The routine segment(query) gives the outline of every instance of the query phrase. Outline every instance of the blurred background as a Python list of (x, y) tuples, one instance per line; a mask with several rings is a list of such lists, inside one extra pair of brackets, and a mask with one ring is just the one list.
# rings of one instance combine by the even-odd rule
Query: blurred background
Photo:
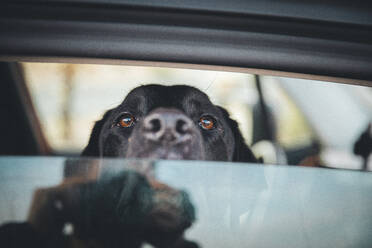
[[(372, 118), (372, 88), (308, 80), (253, 75), (241, 73), (199, 70), (115, 65), (96, 65), (41, 63), (21, 63), (25, 82), (41, 126), (42, 131), (53, 153), (63, 155), (79, 154), (86, 144), (95, 121), (100, 119), (105, 111), (120, 104), (131, 89), (144, 84), (158, 84), (169, 85), (184, 84), (193, 86), (208, 94), (213, 103), (224, 106), (239, 124), (247, 144), (251, 146), (256, 156), (263, 158), (264, 163), (312, 166), (320, 166), (349, 169), (360, 169), (365, 167), (362, 157), (354, 154), (354, 144), (366, 130)], [(372, 168), (370, 158), (368, 168)]]

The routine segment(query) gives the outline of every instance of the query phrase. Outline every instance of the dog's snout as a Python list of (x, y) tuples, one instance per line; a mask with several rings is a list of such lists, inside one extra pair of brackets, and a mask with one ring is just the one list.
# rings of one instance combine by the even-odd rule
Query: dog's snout
[(184, 114), (178, 110), (172, 109), (161, 109), (161, 108), (154, 111), (147, 116), (144, 120), (144, 136), (148, 139), (154, 141), (159, 141), (179, 143), (187, 140), (191, 138), (191, 133), (193, 125), (192, 121)]

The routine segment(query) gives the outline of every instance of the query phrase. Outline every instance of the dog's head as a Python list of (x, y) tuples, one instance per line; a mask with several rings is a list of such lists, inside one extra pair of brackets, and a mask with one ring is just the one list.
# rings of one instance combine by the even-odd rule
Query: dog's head
[(138, 87), (131, 91), (119, 106), (106, 112), (102, 119), (95, 124), (88, 144), (81, 155), (86, 156), (103, 156), (137, 158), (207, 160), (257, 162), (250, 149), (245, 144), (236, 122), (231, 119), (225, 109), (212, 104), (207, 95), (195, 88), (187, 86), (171, 86), (147, 85)]

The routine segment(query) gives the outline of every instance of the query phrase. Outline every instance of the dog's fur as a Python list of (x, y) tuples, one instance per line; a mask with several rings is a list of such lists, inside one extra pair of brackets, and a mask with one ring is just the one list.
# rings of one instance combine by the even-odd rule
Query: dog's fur
[[(258, 162), (246, 144), (239, 130), (237, 122), (231, 119), (227, 111), (221, 107), (212, 104), (207, 95), (193, 87), (180, 85), (174, 86), (147, 85), (138, 87), (131, 91), (120, 105), (106, 112), (101, 120), (97, 121), (94, 127), (88, 144), (82, 153), (82, 156), (129, 157), (163, 159), (190, 159), (224, 161)], [(189, 125), (187, 131), (183, 136), (184, 140), (175, 142), (171, 140), (165, 142), (163, 137), (155, 139), (148, 139), (145, 121), (153, 116), (159, 116), (164, 119), (180, 119)], [(124, 112), (134, 116), (136, 121), (129, 127), (122, 127), (115, 125)], [(211, 130), (204, 130), (198, 123), (201, 117), (206, 115), (212, 117), (215, 121), (215, 127)], [(175, 130), (174, 135), (179, 135)]]

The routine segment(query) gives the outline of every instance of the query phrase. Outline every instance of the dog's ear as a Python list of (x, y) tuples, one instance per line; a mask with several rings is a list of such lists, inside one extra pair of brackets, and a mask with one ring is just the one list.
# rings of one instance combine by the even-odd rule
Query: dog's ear
[(108, 117), (112, 111), (113, 110), (108, 110), (104, 115), (101, 120), (97, 121), (94, 126), (91, 133), (88, 144), (83, 151), (81, 155), (82, 156), (96, 156), (96, 157), (100, 155), (99, 148), (99, 139), (102, 128)]
[(238, 124), (235, 120), (231, 119), (228, 112), (223, 108), (219, 106), (218, 107), (222, 112), (232, 131), (234, 136), (235, 144), (232, 161), (237, 162), (248, 162), (257, 163), (258, 161), (251, 150), (249, 148), (246, 144), (238, 126)]

